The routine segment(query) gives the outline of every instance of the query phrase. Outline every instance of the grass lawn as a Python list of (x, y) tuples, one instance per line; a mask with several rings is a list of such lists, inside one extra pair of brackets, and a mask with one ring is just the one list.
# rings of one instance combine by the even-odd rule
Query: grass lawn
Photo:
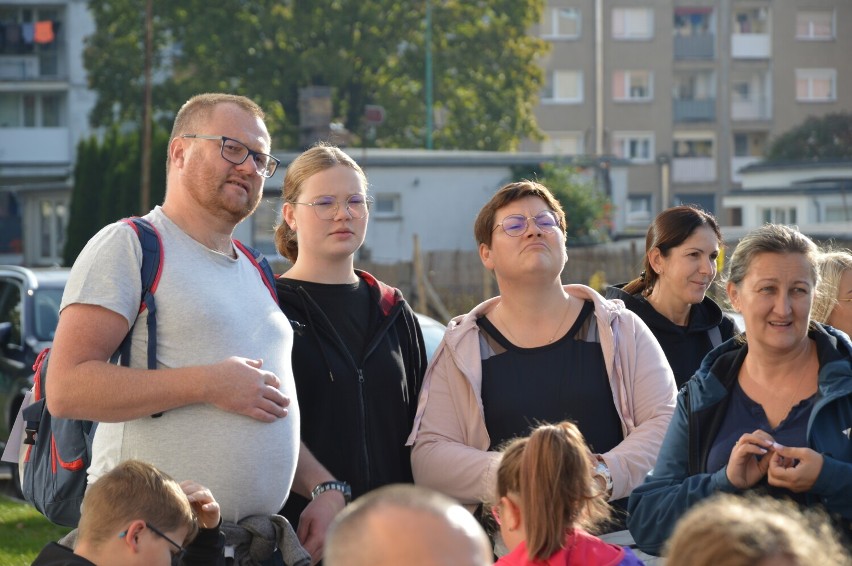
[(27, 504), (17, 502), (4, 496), (0, 496), (0, 566), (29, 566), (46, 543), (59, 539), (72, 529), (53, 525), (36, 510)]

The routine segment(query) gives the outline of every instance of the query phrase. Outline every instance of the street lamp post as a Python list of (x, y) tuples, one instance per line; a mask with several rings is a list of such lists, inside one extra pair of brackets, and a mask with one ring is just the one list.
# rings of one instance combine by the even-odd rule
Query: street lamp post
[(431, 0), (426, 0), (425, 53), (425, 95), (426, 117), (426, 149), (433, 150), (433, 94), (432, 71), (432, 23)]

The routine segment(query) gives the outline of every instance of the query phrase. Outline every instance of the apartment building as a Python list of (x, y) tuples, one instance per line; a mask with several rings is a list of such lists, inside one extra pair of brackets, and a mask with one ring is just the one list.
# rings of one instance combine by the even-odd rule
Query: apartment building
[(624, 234), (644, 232), (653, 216), (668, 205), (693, 202), (716, 214), (723, 224), (736, 225), (742, 221), (742, 211), (722, 208), (722, 197), (741, 185), (740, 169), (761, 159), (771, 139), (813, 116), (852, 110), (852, 36), (837, 31), (852, 27), (852, 1), (842, 0), (548, 0), (541, 23), (533, 32), (551, 44), (550, 52), (541, 63), (547, 76), (536, 115), (548, 139), (542, 142), (524, 142), (522, 149), (548, 153), (614, 155), (631, 161), (628, 195), (616, 204), (615, 231)]
[(88, 88), (82, 61), (84, 37), (93, 31), (94, 25), (85, 0), (47, 1), (20, 0), (16, 2), (0, 2), (0, 262), (38, 266), (60, 263), (65, 238), (76, 145), (80, 138), (89, 134), (88, 116), (96, 97)]

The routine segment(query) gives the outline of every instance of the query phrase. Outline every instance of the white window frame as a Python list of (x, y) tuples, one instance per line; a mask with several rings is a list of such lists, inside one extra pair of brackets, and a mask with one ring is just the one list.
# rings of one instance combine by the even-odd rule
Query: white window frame
[[(837, 69), (796, 69), (796, 87), (795, 91), (796, 101), (801, 102), (831, 102), (837, 100)], [(830, 82), (830, 91), (828, 96), (819, 98), (814, 96), (814, 82), (826, 80)], [(799, 90), (800, 81), (806, 81), (807, 94), (803, 97), (800, 97)]]
[[(372, 194), (375, 200), (370, 210), (370, 216), (376, 219), (396, 219), (401, 218), (402, 214), (401, 203), (401, 197), (400, 193), (378, 193)], [(390, 210), (383, 209), (386, 203), (390, 203)]]
[[(795, 32), (795, 36), (797, 40), (808, 41), (831, 41), (836, 39), (836, 12), (833, 10), (823, 10), (814, 9), (810, 10), (799, 10), (796, 15)], [(828, 35), (820, 35), (816, 33), (814, 18), (816, 16), (823, 16), (827, 14), (830, 14), (830, 30)], [(807, 31), (804, 35), (800, 33), (800, 25), (807, 25)]]
[[(545, 92), (541, 98), (541, 102), (545, 104), (579, 104), (583, 102), (584, 83), (584, 79), (582, 70), (557, 69), (550, 71), (548, 84), (549, 88), (545, 87)], [(574, 97), (559, 98), (555, 96), (558, 91), (558, 81), (560, 74), (566, 75), (570, 74), (575, 76), (575, 81), (577, 93)]]
[[(545, 9), (543, 13), (541, 27), (541, 38), (551, 40), (577, 39), (581, 37), (582, 29), (582, 17), (580, 9), (567, 7), (551, 7)], [(562, 21), (570, 21), (574, 20), (575, 33), (563, 33), (560, 25)]]
[(781, 205), (779, 206), (759, 207), (758, 212), (758, 216), (761, 223), (770, 223), (790, 225), (794, 225), (798, 223), (797, 214), (797, 208), (794, 206), (785, 206)]
[[(655, 145), (654, 132), (633, 132), (623, 131), (613, 133), (612, 149), (614, 154), (633, 163), (652, 163), (655, 159)], [(634, 155), (633, 144), (647, 144), (647, 156), (638, 156)]]
[(652, 195), (628, 195), (625, 213), (625, 220), (628, 225), (633, 225), (640, 224), (644, 226), (648, 225), (652, 219)]
[[(547, 133), (548, 138), (541, 142), (541, 147), (540, 152), (545, 154), (562, 155), (581, 155), (585, 153), (584, 142), (584, 136), (583, 132), (573, 131), (553, 131)], [(565, 146), (572, 146), (566, 148)]]
[[(652, 8), (613, 8), (612, 13), (611, 31), (613, 39), (630, 41), (639, 40), (646, 40), (654, 38), (654, 13)], [(623, 30), (619, 31), (619, 25), (623, 26)], [(645, 21), (640, 23), (641, 18)]]
[[(648, 102), (654, 99), (653, 85), (654, 81), (654, 75), (652, 71), (642, 70), (624, 70), (613, 72), (613, 91), (612, 95), (614, 101), (623, 102)], [(632, 90), (635, 86), (631, 83), (635, 77), (637, 79), (643, 75), (647, 77), (647, 96), (643, 97), (632, 95)], [(614, 90), (618, 75), (623, 75), (624, 79), (625, 91), (624, 97), (618, 97)]]

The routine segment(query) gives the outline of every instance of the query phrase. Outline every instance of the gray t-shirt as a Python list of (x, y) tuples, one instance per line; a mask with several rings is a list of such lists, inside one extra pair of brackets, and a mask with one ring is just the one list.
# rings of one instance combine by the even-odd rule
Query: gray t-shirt
[[(167, 411), (159, 418), (146, 417), (122, 423), (100, 423), (95, 436), (89, 483), (124, 460), (134, 458), (150, 462), (179, 481), (193, 478), (210, 489), (221, 506), (223, 519), (235, 522), (248, 515), (276, 513), (284, 504), (292, 485), (299, 449), (300, 417), (291, 365), (293, 334), (290, 323), (270, 295), (254, 265), (238, 250), (238, 260), (212, 251), (187, 235), (157, 208), (145, 217), (159, 230), (163, 243), (162, 273), (155, 295), (157, 307), (157, 359), (160, 369), (211, 364), (232, 356), (264, 360), (263, 368), (276, 374), (282, 381), (281, 391), (291, 400), (288, 417), (267, 424), (245, 416), (229, 413), (208, 404), (198, 404)], [(121, 222), (102, 229), (86, 246), (73, 266), (63, 298), (62, 308), (74, 303), (99, 305), (122, 315), (133, 325), (139, 309), (141, 248), (131, 227)], [(147, 310), (141, 314), (132, 334), (131, 367), (147, 367)]]

